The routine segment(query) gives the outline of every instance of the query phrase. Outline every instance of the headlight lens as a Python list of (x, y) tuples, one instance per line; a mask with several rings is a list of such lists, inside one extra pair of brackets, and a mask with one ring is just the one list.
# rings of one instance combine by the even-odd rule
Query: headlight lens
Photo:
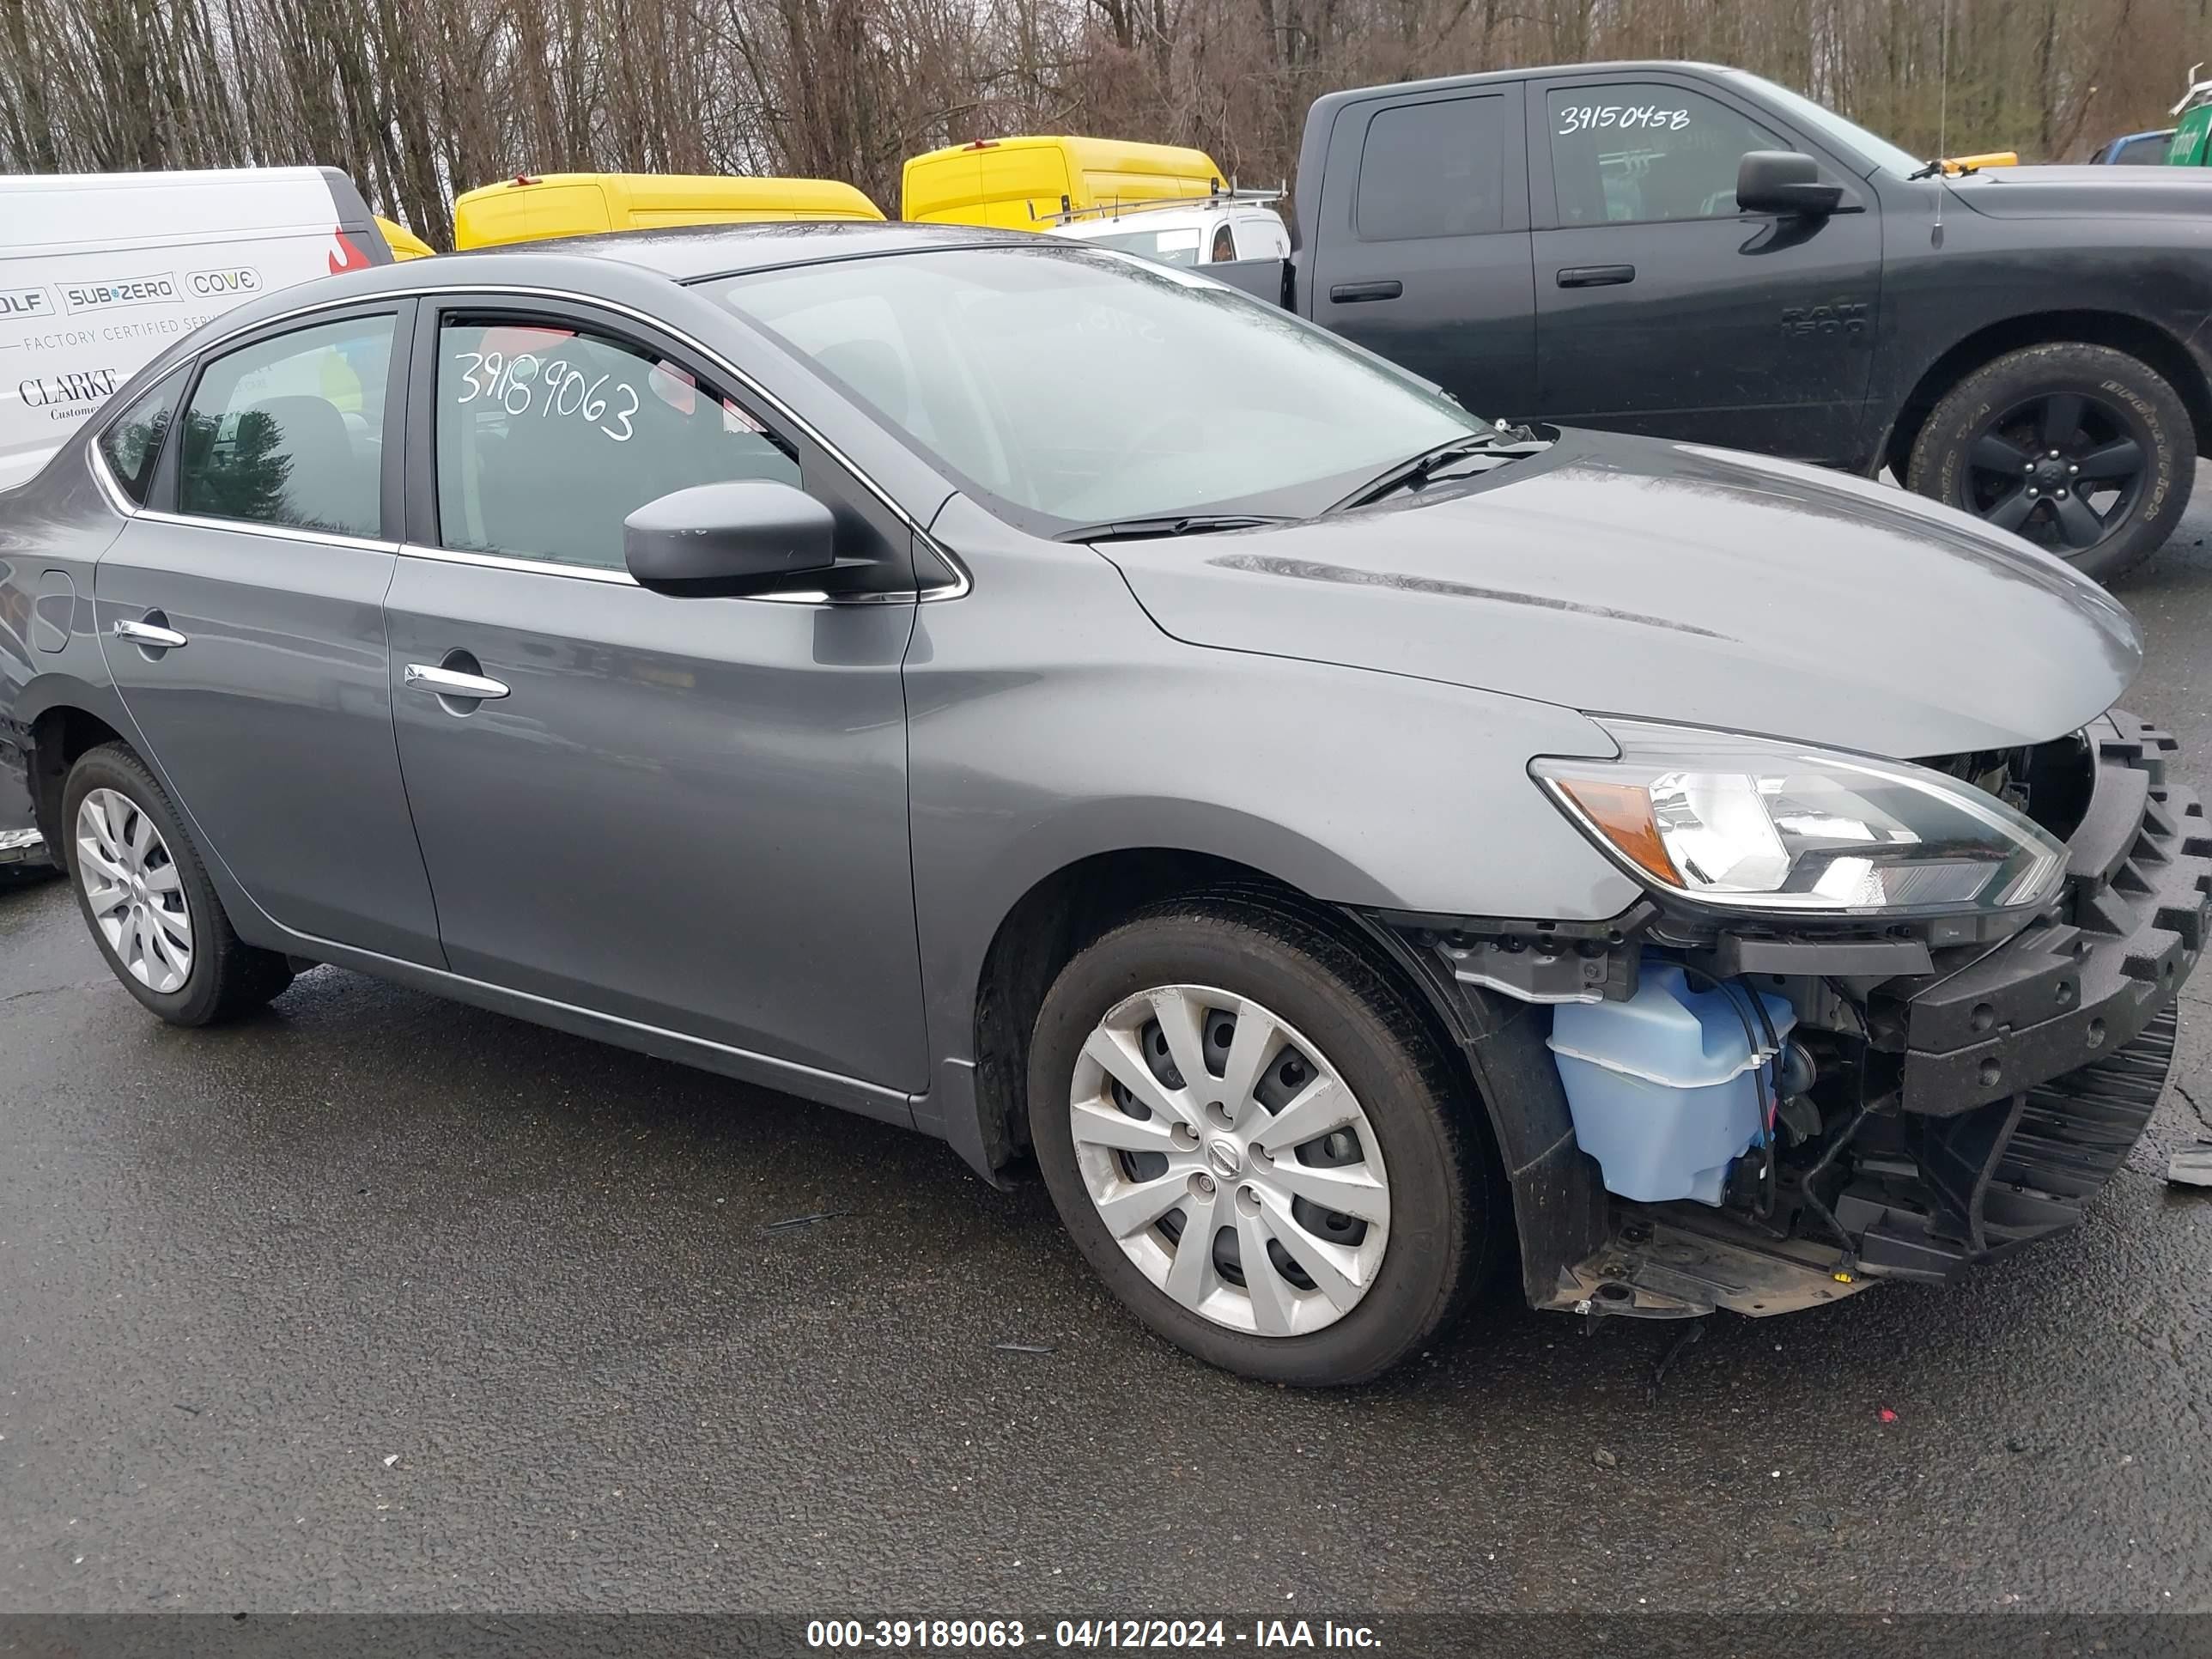
[(1762, 738), (1626, 720), (1597, 720), (1621, 749), (1620, 759), (1539, 758), (1529, 770), (1595, 842), (1644, 879), (1674, 894), (1719, 906), (1754, 910), (1894, 915), (1997, 911), (2040, 905), (2059, 889), (2067, 865), (2066, 848), (2021, 813), (1972, 785), (1910, 763), (1874, 760)]

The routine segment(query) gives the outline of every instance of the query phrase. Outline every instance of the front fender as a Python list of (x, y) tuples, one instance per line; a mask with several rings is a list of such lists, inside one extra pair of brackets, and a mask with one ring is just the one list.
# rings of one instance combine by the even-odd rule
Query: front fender
[(991, 1161), (971, 1104), (976, 1003), (985, 960), (1002, 921), (1040, 881), (1097, 854), (1141, 849), (1198, 853), (1263, 873), (1317, 901), (1359, 908), (1598, 921), (1620, 913), (1639, 890), (1570, 825), (1525, 775), (1537, 753), (1612, 753), (1605, 735), (1574, 710), (1398, 675), (1179, 642), (1152, 624), (1112, 565), (1089, 550), (1022, 538), (957, 499), (933, 531), (967, 562), (975, 582), (967, 598), (921, 606), (907, 665), (912, 839), (919, 944), (939, 1097), (916, 1108), (981, 1169)]

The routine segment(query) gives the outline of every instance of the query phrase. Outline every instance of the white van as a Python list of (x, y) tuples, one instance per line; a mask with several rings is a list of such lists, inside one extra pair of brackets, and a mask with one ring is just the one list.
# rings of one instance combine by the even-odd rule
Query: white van
[(79, 175), (0, 176), (0, 491), (22, 482), (135, 371), (177, 337), (258, 292), (393, 258), (389, 246), (352, 181), (337, 169), (307, 167)]
[(1273, 204), (1281, 199), (1280, 191), (1235, 191), (1188, 199), (1119, 203), (1054, 215), (1048, 222), (1048, 234), (1087, 241), (1172, 264), (1192, 267), (1246, 259), (1279, 259), (1290, 256), (1290, 238), (1285, 222)]

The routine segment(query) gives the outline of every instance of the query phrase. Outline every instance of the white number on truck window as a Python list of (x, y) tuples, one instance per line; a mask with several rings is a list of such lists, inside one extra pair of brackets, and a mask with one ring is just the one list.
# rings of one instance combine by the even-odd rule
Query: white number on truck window
[(1583, 131), (1605, 129), (1655, 131), (1680, 131), (1688, 125), (1691, 112), (1686, 108), (1670, 108), (1655, 106), (1583, 105), (1562, 106), (1558, 112), (1563, 122), (1556, 132), (1562, 137)]

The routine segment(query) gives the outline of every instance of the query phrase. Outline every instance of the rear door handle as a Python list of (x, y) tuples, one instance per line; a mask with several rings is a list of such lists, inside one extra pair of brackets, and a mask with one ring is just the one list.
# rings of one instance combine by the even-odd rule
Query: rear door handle
[(1329, 290), (1329, 298), (1336, 303), (1359, 303), (1397, 299), (1402, 295), (1402, 283), (1396, 279), (1382, 280), (1335, 284)]
[(167, 650), (183, 648), (188, 642), (187, 635), (167, 627), (148, 622), (123, 619), (112, 623), (112, 632), (115, 637), (148, 648)]
[(1607, 265), (1560, 268), (1556, 274), (1556, 284), (1562, 289), (1594, 287), (1628, 283), (1634, 280), (1636, 272), (1633, 264)]
[(486, 677), (428, 665), (410, 663), (404, 665), (403, 679), (404, 685), (439, 696), (470, 701), (492, 701), (509, 696), (509, 687), (505, 684)]

